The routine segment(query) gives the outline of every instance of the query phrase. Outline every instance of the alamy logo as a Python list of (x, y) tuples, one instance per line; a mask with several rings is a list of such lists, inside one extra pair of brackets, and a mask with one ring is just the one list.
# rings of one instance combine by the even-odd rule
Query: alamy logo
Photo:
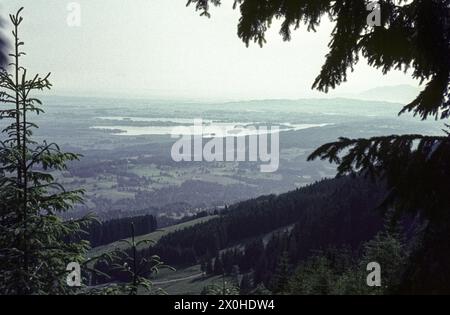
[(381, 285), (381, 267), (379, 263), (375, 262), (371, 262), (367, 264), (367, 271), (370, 271), (366, 279), (367, 285), (371, 287), (380, 287)]
[(367, 10), (371, 12), (369, 14), (367, 17), (367, 24), (370, 26), (381, 26), (381, 10), (380, 3), (376, 1), (372, 1), (374, 2), (369, 2), (366, 7)]
[(66, 282), (69, 287), (80, 287), (81, 285), (81, 269), (79, 263), (75, 262), (72, 262), (67, 265), (66, 270), (67, 271), (69, 271), (69, 274), (67, 275)]
[(79, 3), (75, 2), (71, 2), (67, 4), (67, 9), (69, 13), (67, 17), (67, 25), (70, 27), (80, 27), (81, 25), (81, 6)]
[(215, 132), (208, 132), (208, 126), (204, 126), (202, 119), (195, 119), (193, 127), (178, 126), (173, 129), (171, 134), (172, 138), (179, 138), (172, 147), (171, 154), (173, 160), (177, 162), (185, 161), (228, 162), (238, 161), (239, 162), (260, 162), (265, 164), (260, 165), (260, 171), (269, 173), (277, 171), (279, 166), (279, 126), (273, 126), (269, 127), (261, 126), (257, 126), (234, 127), (226, 126), (213, 128)]

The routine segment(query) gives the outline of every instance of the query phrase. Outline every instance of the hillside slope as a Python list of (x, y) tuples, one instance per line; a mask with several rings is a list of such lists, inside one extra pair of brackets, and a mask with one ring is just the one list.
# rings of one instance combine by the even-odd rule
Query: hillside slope
[[(257, 283), (270, 284), (281, 257), (287, 255), (292, 266), (307, 258), (315, 252), (329, 248), (347, 246), (352, 250), (358, 251), (360, 245), (373, 237), (382, 228), (382, 214), (376, 210), (384, 198), (385, 190), (381, 184), (376, 184), (362, 178), (342, 177), (344, 178), (325, 180), (284, 194), (264, 196), (236, 204), (226, 208), (218, 216), (210, 216), (178, 225), (140, 237), (138, 239), (151, 239), (158, 242), (154, 245), (139, 249), (142, 255), (159, 255), (163, 261), (179, 270), (174, 274), (169, 274), (165, 277), (158, 276), (156, 281), (165, 284), (170, 279), (171, 290), (178, 293), (182, 291), (181, 286), (200, 289), (201, 285), (210, 281), (198, 279), (199, 265), (211, 275), (224, 273), (230, 276), (237, 267), (241, 275), (251, 273)], [(93, 250), (97, 254), (117, 248), (118, 242)], [(114, 280), (124, 280), (117, 274)], [(195, 280), (197, 284), (189, 284)]]

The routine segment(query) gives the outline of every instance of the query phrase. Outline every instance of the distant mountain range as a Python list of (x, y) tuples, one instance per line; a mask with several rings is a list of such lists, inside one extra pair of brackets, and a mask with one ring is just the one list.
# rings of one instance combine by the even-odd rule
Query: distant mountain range
[(368, 100), (385, 101), (406, 104), (412, 101), (417, 97), (420, 92), (419, 88), (409, 85), (398, 85), (394, 86), (384, 86), (371, 89), (358, 94), (353, 96), (360, 99)]

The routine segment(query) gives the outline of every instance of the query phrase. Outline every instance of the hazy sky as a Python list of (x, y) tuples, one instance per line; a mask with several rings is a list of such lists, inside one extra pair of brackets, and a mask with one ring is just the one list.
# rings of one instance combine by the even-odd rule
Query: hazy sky
[[(309, 33), (304, 29), (295, 32), (291, 42), (282, 42), (276, 23), (267, 35), (268, 43), (262, 48), (255, 44), (247, 48), (236, 35), (239, 12), (232, 10), (232, 0), (225, 0), (221, 8), (212, 10), (211, 20), (200, 16), (192, 7), (185, 7), (186, 0), (1, 0), (0, 11), (6, 21), (6, 12), (13, 12), (21, 6), (25, 7), (22, 35), (28, 55), (25, 61), (33, 72), (52, 71), (55, 94), (71, 94), (163, 97), (205, 99), (222, 99), (299, 98), (325, 95), (311, 90), (311, 86), (324, 61), (332, 25), (327, 19), (316, 33)], [(347, 82), (333, 92), (331, 96), (355, 93), (378, 86), (404, 84), (418, 85), (407, 75), (397, 71), (385, 76), (361, 62)], [(81, 27), (71, 27), (67, 25), (68, 5), (71, 1), (81, 4)]]

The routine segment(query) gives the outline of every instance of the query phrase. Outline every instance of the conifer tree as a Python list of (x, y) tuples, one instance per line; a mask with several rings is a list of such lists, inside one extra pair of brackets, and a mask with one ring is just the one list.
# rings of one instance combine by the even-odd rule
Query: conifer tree
[(147, 295), (156, 294), (165, 294), (164, 290), (155, 287), (150, 279), (151, 276), (158, 273), (160, 269), (169, 269), (175, 271), (175, 269), (163, 263), (158, 255), (150, 255), (148, 250), (140, 250), (138, 249), (155, 243), (151, 240), (146, 240), (136, 241), (134, 225), (132, 221), (130, 230), (131, 240), (121, 240), (120, 242), (124, 244), (123, 249), (120, 247), (114, 251), (95, 258), (95, 266), (91, 271), (95, 276), (100, 275), (99, 280), (103, 280), (107, 285), (89, 290), (87, 293), (95, 295), (134, 295), (143, 294)]
[(382, 272), (382, 282), (379, 291), (384, 294), (393, 294), (397, 292), (403, 278), (406, 268), (409, 255), (401, 233), (391, 230), (387, 225), (385, 230), (377, 234), (374, 239), (368, 242), (364, 246), (364, 254), (362, 258), (362, 262), (360, 267), (363, 272), (369, 262), (376, 262), (380, 264)]
[[(326, 15), (335, 23), (330, 44), (330, 51), (319, 75), (314, 82), (313, 87), (325, 92), (346, 81), (348, 69), (352, 70), (361, 55), (368, 61), (369, 65), (382, 70), (385, 74), (394, 69), (411, 70), (413, 78), (427, 83), (424, 89), (415, 100), (405, 106), (400, 113), (412, 112), (424, 119), (431, 117), (446, 119), (450, 116), (450, 0), (414, 0), (407, 3), (402, 0), (380, 1), (381, 25), (369, 25), (367, 21), (369, 0), (323, 1), (309, 0), (287, 1), (270, 0), (266, 1), (246, 0), (236, 0), (233, 5), (240, 8), (241, 17), (238, 26), (238, 36), (248, 45), (252, 40), (262, 45), (266, 42), (265, 34), (274, 19), (282, 20), (280, 33), (285, 40), (290, 40), (292, 29), (298, 29), (303, 22), (309, 31), (314, 31)], [(339, 138), (339, 141), (322, 146), (310, 156), (310, 160), (318, 158), (325, 159), (339, 164), (338, 174), (342, 175), (361, 171), (372, 176), (386, 178), (391, 192), (387, 202), (397, 202), (396, 209), (400, 212), (411, 211), (424, 213), (427, 218), (439, 216), (443, 209), (450, 210), (450, 197), (445, 192), (450, 183), (449, 169), (450, 145), (448, 134), (437, 137), (412, 134), (358, 139)], [(221, 5), (221, 0), (189, 0), (188, 4), (195, 4), (195, 8), (207, 16), (211, 5)]]
[(174, 269), (162, 263), (160, 257), (155, 255), (148, 257), (144, 254), (139, 254), (137, 248), (149, 243), (154, 243), (150, 240), (142, 240), (136, 243), (134, 225), (132, 222), (131, 227), (131, 241), (126, 240), (122, 240), (130, 250), (118, 250), (113, 257), (113, 263), (112, 267), (123, 272), (128, 276), (129, 282), (121, 284), (119, 293), (122, 294), (137, 295), (142, 288), (144, 293), (159, 293), (164, 292), (159, 288), (154, 290), (152, 282), (147, 278), (152, 274), (158, 273), (160, 268), (166, 268), (174, 270)]
[(63, 221), (59, 214), (68, 210), (76, 203), (81, 202), (83, 191), (66, 191), (50, 172), (66, 170), (66, 163), (78, 159), (80, 155), (63, 152), (56, 143), (38, 143), (33, 140), (33, 130), (38, 127), (30, 119), (34, 115), (43, 113), (41, 101), (33, 96), (32, 92), (50, 89), (49, 73), (44, 76), (36, 75), (29, 77), (27, 69), (22, 66), (21, 57), (26, 54), (21, 50), (24, 43), (19, 36), (19, 28), (23, 21), (22, 8), (14, 15), (9, 15), (13, 28), (13, 50), (10, 54), (12, 61), (9, 67), (0, 69), (0, 120), (9, 123), (3, 130), (0, 140), (0, 271), (0, 293), (5, 294), (62, 294), (75, 292), (66, 283), (66, 267), (70, 262), (83, 263), (84, 256), (89, 246), (88, 242), (77, 239), (83, 228), (92, 222), (92, 217), (87, 217), (77, 220)]
[(276, 269), (272, 279), (272, 291), (275, 293), (279, 293), (284, 291), (289, 281), (292, 272), (292, 268), (290, 263), (289, 258), (288, 252), (284, 251), (280, 257), (279, 257)]

